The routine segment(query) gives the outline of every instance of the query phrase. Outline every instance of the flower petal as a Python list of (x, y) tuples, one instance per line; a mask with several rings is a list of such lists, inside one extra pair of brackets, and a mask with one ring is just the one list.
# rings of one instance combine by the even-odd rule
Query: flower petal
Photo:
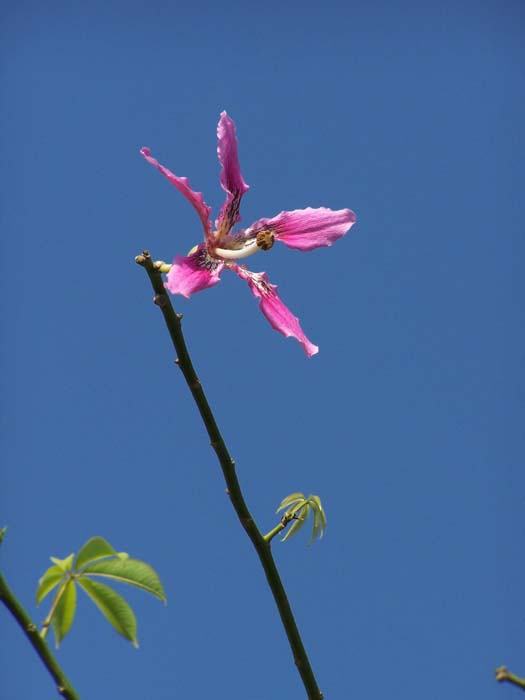
[(200, 244), (194, 253), (186, 257), (178, 255), (174, 260), (172, 266), (167, 275), (167, 281), (164, 286), (173, 294), (180, 294), (189, 299), (191, 294), (215, 285), (220, 281), (220, 274), (224, 266), (222, 262), (210, 257), (207, 252), (206, 245)]
[(321, 246), (329, 246), (346, 233), (356, 221), (355, 213), (349, 209), (335, 210), (323, 208), (308, 208), (300, 210), (284, 211), (270, 219), (260, 219), (251, 226), (246, 233), (256, 233), (263, 230), (271, 231), (277, 239), (289, 247), (304, 251), (308, 251)]
[(232, 268), (238, 276), (247, 281), (254, 296), (260, 300), (259, 305), (262, 312), (266, 317), (273, 328), (287, 337), (293, 337), (301, 343), (308, 357), (318, 353), (319, 348), (308, 340), (301, 328), (298, 320), (278, 297), (277, 292), (277, 287), (269, 282), (266, 273), (255, 273), (233, 264)]
[(160, 171), (183, 195), (193, 206), (197, 212), (204, 228), (205, 238), (207, 239), (212, 235), (210, 217), (211, 208), (205, 203), (202, 193), (193, 191), (187, 178), (177, 176), (168, 169), (163, 166), (152, 156), (149, 148), (143, 147), (140, 152), (146, 160)]
[(226, 112), (222, 112), (217, 129), (218, 145), (217, 152), (222, 167), (220, 178), (221, 185), (227, 194), (227, 198), (222, 207), (216, 223), (217, 228), (221, 234), (227, 234), (240, 219), (239, 210), (240, 202), (243, 195), (249, 188), (241, 174), (238, 156), (237, 140), (235, 130), (235, 124)]

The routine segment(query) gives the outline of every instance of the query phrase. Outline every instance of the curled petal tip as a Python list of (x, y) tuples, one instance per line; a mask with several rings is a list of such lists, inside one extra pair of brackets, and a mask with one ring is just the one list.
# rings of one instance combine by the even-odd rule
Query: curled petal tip
[(308, 347), (304, 347), (306, 353), (309, 358), (319, 353), (319, 347), (310, 343)]
[(342, 211), (346, 212), (348, 218), (348, 222), (352, 225), (356, 223), (357, 218), (355, 212), (349, 209), (345, 209)]

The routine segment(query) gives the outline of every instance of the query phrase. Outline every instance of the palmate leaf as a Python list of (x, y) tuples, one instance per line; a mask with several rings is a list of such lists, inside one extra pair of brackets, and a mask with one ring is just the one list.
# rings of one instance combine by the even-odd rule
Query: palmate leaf
[(90, 576), (94, 576), (106, 578), (136, 586), (154, 595), (165, 603), (166, 599), (163, 587), (158, 576), (152, 567), (141, 561), (131, 558), (122, 559), (120, 558), (113, 558), (97, 561), (89, 564), (81, 571), (82, 577)]
[(62, 640), (69, 631), (74, 619), (76, 608), (76, 586), (71, 578), (64, 583), (62, 588), (58, 590), (57, 597), (60, 596), (52, 620), (53, 630), (55, 635), (56, 647), (58, 648)]
[(309, 543), (310, 544), (317, 538), (323, 536), (326, 525), (326, 517), (319, 497), (311, 493), (307, 498), (301, 492), (295, 492), (284, 498), (276, 512), (285, 511), (282, 522), (285, 523), (294, 520), (288, 531), (282, 539), (283, 543), (301, 530), (311, 511), (313, 516), (312, 533)]
[(49, 568), (40, 579), (36, 595), (36, 600), (38, 606), (46, 595), (62, 580), (65, 575), (64, 570), (56, 565)]
[(137, 634), (137, 625), (135, 616), (131, 608), (124, 598), (104, 584), (89, 579), (81, 575), (77, 580), (79, 585), (97, 606), (112, 625), (120, 634), (133, 643), (134, 647), (138, 647)]
[(132, 585), (148, 592), (165, 602), (166, 598), (162, 584), (154, 569), (144, 562), (130, 558), (126, 552), (117, 552), (104, 538), (97, 536), (87, 541), (79, 551), (76, 559), (74, 553), (63, 559), (51, 557), (53, 564), (43, 575), (39, 581), (37, 592), (37, 603), (41, 602), (48, 593), (58, 586), (50, 611), (43, 625), (41, 634), (45, 637), (48, 627), (53, 626), (57, 647), (67, 634), (73, 622), (76, 608), (76, 588), (77, 582), (99, 608), (112, 625), (127, 639), (137, 646), (136, 621), (134, 614), (127, 602), (118, 594), (106, 585), (92, 580), (95, 576)]

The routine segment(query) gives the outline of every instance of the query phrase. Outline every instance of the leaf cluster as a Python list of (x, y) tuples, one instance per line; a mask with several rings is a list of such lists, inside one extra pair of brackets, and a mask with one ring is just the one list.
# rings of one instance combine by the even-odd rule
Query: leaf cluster
[(41, 636), (45, 637), (50, 626), (53, 628), (57, 648), (71, 628), (76, 613), (77, 587), (81, 588), (95, 604), (110, 623), (119, 633), (138, 647), (136, 619), (132, 609), (123, 597), (98, 579), (129, 584), (148, 592), (166, 603), (166, 598), (161, 581), (153, 568), (144, 562), (132, 558), (126, 553), (117, 551), (102, 537), (96, 536), (86, 542), (75, 557), (74, 553), (63, 559), (51, 557), (53, 564), (40, 578), (36, 596), (37, 605), (53, 590), (57, 589), (50, 610), (43, 625)]
[(294, 521), (285, 535), (282, 539), (283, 542), (287, 540), (300, 531), (311, 513), (313, 518), (312, 529), (312, 534), (308, 544), (311, 544), (317, 537), (322, 538), (327, 525), (326, 516), (319, 497), (311, 493), (307, 498), (301, 493), (297, 492), (289, 495), (282, 501), (276, 512), (286, 511), (280, 521), (286, 526), (290, 521)]

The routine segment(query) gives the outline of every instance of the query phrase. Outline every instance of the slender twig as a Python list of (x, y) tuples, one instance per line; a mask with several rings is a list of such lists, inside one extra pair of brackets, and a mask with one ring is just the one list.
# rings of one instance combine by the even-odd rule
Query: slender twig
[(323, 695), (318, 686), (292, 612), (290, 604), (272, 555), (269, 542), (265, 541), (254, 520), (245, 502), (236, 474), (234, 461), (231, 457), (220, 432), (213, 414), (190, 358), (182, 330), (181, 323), (182, 316), (175, 313), (164, 287), (160, 272), (166, 269), (164, 262), (154, 263), (148, 251), (145, 251), (135, 259), (147, 272), (155, 293), (154, 302), (161, 310), (173, 344), (177, 354), (176, 362), (180, 368), (197, 406), (220, 464), (232, 504), (240, 521), (257, 552), (281, 618), (292, 652), (294, 660), (308, 696), (308, 700), (321, 700)]
[(505, 681), (513, 684), (519, 687), (523, 690), (525, 690), (525, 678), (521, 678), (510, 672), (508, 670), (505, 666), (502, 666), (497, 668), (495, 672), (496, 680), (500, 682), (504, 682)]
[(291, 511), (287, 511), (282, 517), (279, 523), (275, 527), (263, 536), (264, 542), (270, 543), (272, 539), (286, 528), (290, 522), (298, 517), (295, 512)]
[(34, 648), (56, 683), (58, 692), (65, 700), (79, 700), (79, 696), (65, 675), (51, 651), (47, 643), (39, 633), (37, 628), (8, 586), (0, 572), (0, 600), (10, 612), (15, 619)]
[(55, 613), (59, 603), (63, 596), (66, 590), (69, 579), (62, 584), (54, 598), (51, 608), (42, 625), (42, 628), (40, 632), (40, 636), (45, 639), (49, 630), (51, 623), (53, 617)]
[(282, 531), (288, 525), (288, 521), (284, 522), (282, 521), (276, 525), (273, 529), (263, 536), (264, 542), (270, 543), (272, 539)]

